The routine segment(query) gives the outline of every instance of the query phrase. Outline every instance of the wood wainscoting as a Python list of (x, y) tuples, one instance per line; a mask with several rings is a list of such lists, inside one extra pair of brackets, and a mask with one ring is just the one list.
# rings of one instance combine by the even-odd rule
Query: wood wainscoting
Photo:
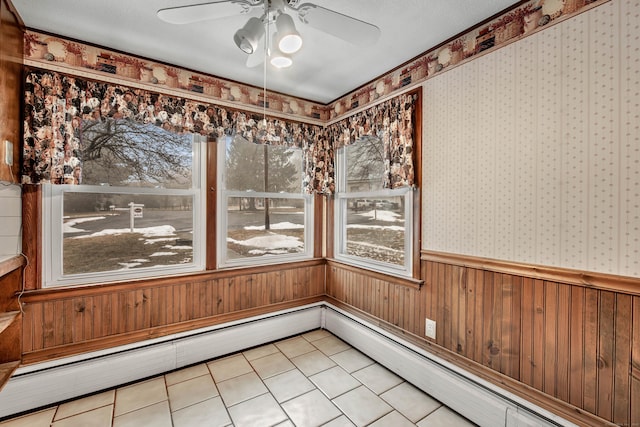
[(318, 259), (309, 261), (260, 267), (227, 270), (194, 275), (141, 281), (122, 284), (86, 286), (76, 288), (50, 289), (25, 292), (21, 300), (24, 305), (23, 342), (23, 364), (29, 364), (66, 356), (98, 350), (204, 327), (320, 301), (324, 294), (325, 260)]
[[(20, 153), (22, 148), (21, 119), (23, 91), (23, 80), (22, 76), (24, 44), (24, 27), (16, 10), (9, 0), (0, 0), (0, 73), (2, 77), (0, 81), (0, 160), (0, 181), (11, 182), (15, 183), (19, 182), (19, 168)], [(9, 166), (5, 160), (7, 155), (5, 141), (12, 143), (12, 166)]]
[[(375, 321), (382, 327), (389, 329), (473, 372), (580, 425), (600, 425), (608, 422), (623, 426), (640, 425), (640, 280), (594, 273), (585, 273), (423, 251), (421, 265), (422, 287), (407, 286), (404, 279), (383, 278), (329, 260), (327, 271), (327, 296)], [(425, 318), (436, 320), (436, 340), (425, 338)]]

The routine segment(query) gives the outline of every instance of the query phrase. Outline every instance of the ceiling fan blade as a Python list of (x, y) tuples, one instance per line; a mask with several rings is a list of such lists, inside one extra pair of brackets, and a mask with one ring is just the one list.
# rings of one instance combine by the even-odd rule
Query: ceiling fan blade
[(248, 13), (253, 6), (257, 6), (263, 3), (263, 0), (220, 0), (212, 2), (174, 7), (166, 8), (158, 10), (157, 17), (164, 21), (173, 24), (187, 24), (206, 20), (223, 18), (235, 15)]
[(311, 3), (303, 3), (297, 10), (300, 20), (305, 23), (317, 29), (359, 46), (365, 46), (370, 45), (376, 42), (380, 35), (380, 30), (377, 26)]

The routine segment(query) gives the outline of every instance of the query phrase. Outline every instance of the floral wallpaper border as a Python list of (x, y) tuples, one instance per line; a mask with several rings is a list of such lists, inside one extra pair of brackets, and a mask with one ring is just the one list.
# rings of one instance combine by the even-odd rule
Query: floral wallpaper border
[(508, 43), (530, 35), (555, 22), (558, 22), (611, 0), (532, 0), (517, 6), (489, 22), (472, 29), (465, 34), (446, 44), (428, 51), (412, 61), (333, 102), (329, 107), (329, 120), (331, 121), (350, 114), (353, 111), (391, 95), (405, 90), (409, 87), (435, 76), (453, 66), (463, 62), (483, 52), (496, 49)]
[(177, 67), (141, 59), (137, 57), (58, 37), (27, 30), (25, 34), (25, 44), (24, 58), (44, 68), (49, 69), (62, 66), (66, 69), (80, 71), (84, 74), (88, 73), (98, 80), (103, 76), (111, 76), (123, 81), (147, 85), (158, 91), (166, 89), (187, 94), (196, 94), (213, 102), (218, 101), (241, 108), (264, 108), (271, 114), (284, 114), (304, 120), (311, 119), (322, 122), (328, 120), (330, 107), (286, 95), (268, 92), (266, 102), (263, 89), (226, 80), (209, 75), (190, 71)]

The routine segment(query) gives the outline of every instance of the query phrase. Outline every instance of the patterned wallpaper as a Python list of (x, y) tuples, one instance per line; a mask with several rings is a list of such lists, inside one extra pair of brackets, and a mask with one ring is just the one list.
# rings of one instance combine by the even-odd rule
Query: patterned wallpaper
[(640, 277), (640, 44), (640, 3), (635, 0), (612, 0), (575, 17), (426, 81), (424, 85), (423, 192), (423, 249), (513, 261)]
[(438, 47), (428, 50), (423, 54), (372, 82), (337, 100), (331, 104), (328, 112), (330, 120), (346, 115), (364, 105), (397, 93), (466, 62), (478, 56), (495, 50), (536, 33), (610, 0), (530, 0), (481, 25), (471, 29), (464, 34)]

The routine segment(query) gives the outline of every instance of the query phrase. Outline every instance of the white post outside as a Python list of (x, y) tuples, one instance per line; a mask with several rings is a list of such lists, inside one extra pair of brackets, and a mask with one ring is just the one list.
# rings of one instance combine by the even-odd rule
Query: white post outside
[(144, 204), (136, 204), (132, 202), (131, 202), (127, 205), (129, 206), (130, 216), (130, 232), (134, 232), (134, 224), (135, 218), (143, 218), (143, 210)]

